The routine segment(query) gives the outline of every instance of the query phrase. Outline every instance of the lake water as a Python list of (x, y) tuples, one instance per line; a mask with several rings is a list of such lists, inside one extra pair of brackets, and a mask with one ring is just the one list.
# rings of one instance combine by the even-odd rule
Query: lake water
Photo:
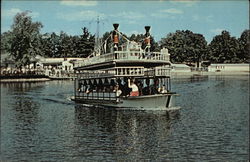
[(219, 76), (217, 77), (191, 78), (177, 78), (172, 80), (172, 90), (177, 92), (182, 95), (177, 98), (177, 105), (182, 107), (178, 115), (172, 116), (166, 113), (125, 110), (121, 111), (110, 109), (90, 108), (75, 104), (68, 99), (73, 93), (73, 81), (52, 81), (36, 83), (1, 83), (1, 152), (0, 156), (2, 161), (98, 161), (170, 161), (245, 161), (249, 160), (249, 76), (235, 76), (231, 77)]

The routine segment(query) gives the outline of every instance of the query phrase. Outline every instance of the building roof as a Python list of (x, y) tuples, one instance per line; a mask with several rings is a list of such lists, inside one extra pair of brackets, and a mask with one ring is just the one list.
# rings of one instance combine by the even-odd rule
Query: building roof
[(179, 67), (184, 68), (190, 68), (188, 65), (184, 64), (171, 64), (172, 67), (174, 67), (181, 68)]
[(212, 64), (209, 66), (249, 66), (249, 64), (241, 63), (236, 64), (238, 63), (235, 64), (229, 64), (223, 63), (225, 64), (221, 63), (223, 64)]

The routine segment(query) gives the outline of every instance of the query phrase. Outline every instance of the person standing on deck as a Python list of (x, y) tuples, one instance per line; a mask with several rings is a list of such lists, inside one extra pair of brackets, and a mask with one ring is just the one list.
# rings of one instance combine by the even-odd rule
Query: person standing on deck
[(128, 81), (128, 87), (132, 89), (131, 93), (130, 91), (130, 96), (139, 96), (138, 86), (135, 84), (134, 80), (129, 81), (131, 80), (129, 78)]

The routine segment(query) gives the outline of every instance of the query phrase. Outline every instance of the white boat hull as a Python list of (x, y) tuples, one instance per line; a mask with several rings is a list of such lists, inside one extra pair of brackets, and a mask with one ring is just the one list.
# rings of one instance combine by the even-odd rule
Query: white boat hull
[(125, 109), (142, 110), (176, 110), (180, 109), (180, 107), (176, 107), (175, 104), (175, 97), (179, 95), (177, 94), (158, 94), (156, 95), (139, 96), (133, 97), (121, 97), (118, 102), (118, 99), (116, 102), (112, 102), (100, 100), (92, 100), (88, 99), (88, 100), (81, 98), (75, 98), (71, 100), (73, 100), (80, 103), (88, 104), (94, 106), (98, 106), (113, 107), (121, 109)]

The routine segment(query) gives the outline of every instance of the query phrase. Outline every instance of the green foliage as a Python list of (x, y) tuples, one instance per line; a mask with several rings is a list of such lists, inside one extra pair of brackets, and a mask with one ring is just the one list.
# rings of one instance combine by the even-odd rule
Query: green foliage
[(87, 28), (83, 28), (83, 34), (79, 36), (71, 36), (62, 31), (61, 30), (60, 35), (57, 35), (57, 34), (53, 32), (52, 34), (47, 33), (43, 35), (41, 40), (42, 44), (42, 50), (43, 56), (48, 57), (87, 57), (93, 52), (94, 46), (94, 39), (95, 41), (94, 35), (92, 35), (88, 32)]
[(175, 33), (172, 33), (168, 34), (166, 38), (162, 38), (161, 42), (160, 40), (161, 47), (167, 47), (170, 53), (171, 61), (175, 63), (190, 62), (195, 62), (199, 63), (200, 61), (206, 57), (207, 51), (207, 43), (203, 35), (194, 33), (188, 30), (184, 31), (177, 30)]
[[(10, 31), (1, 34), (1, 53), (10, 53), (11, 58), (15, 63), (17, 67), (28, 65), (37, 54), (46, 57), (88, 57), (93, 52), (95, 43), (95, 36), (90, 33), (86, 27), (82, 28), (82, 35), (71, 36), (62, 31), (58, 36), (55, 32), (42, 34), (39, 33), (43, 25), (39, 22), (32, 22), (32, 18), (27, 14), (30, 12), (23, 12), (17, 14), (14, 18), (14, 22)], [(229, 32), (224, 31), (219, 35), (215, 36), (208, 47), (204, 36), (188, 30), (178, 30), (174, 33), (169, 33), (166, 37), (161, 39), (162, 40), (157, 43), (151, 35), (151, 51), (160, 51), (160, 47), (164, 47), (168, 48), (172, 63), (196, 62), (198, 63), (202, 60), (209, 60), (214, 63), (225, 63), (250, 62), (250, 30), (245, 30), (238, 39), (231, 37)], [(145, 34), (133, 34), (128, 38), (124, 33), (123, 35), (132, 41), (141, 42), (143, 49), (145, 46), (144, 42)], [(112, 45), (112, 40), (108, 39), (106, 43), (103, 42), (110, 36), (111, 32), (107, 32), (103, 34), (102, 42), (106, 45), (106, 53), (109, 53)], [(119, 44), (125, 43), (126, 41), (123, 37), (119, 36)]]
[(240, 62), (240, 60), (237, 56), (237, 54), (239, 51), (239, 45), (238, 41), (235, 37), (231, 37), (229, 32), (227, 31), (222, 31), (221, 35), (219, 35), (215, 36), (209, 45), (209, 55), (208, 57), (212, 62), (217, 63), (235, 63)]
[(238, 54), (237, 57), (243, 62), (250, 63), (250, 30), (245, 30), (241, 35), (239, 39), (238, 38), (240, 50), (239, 51), (237, 54)]
[[(129, 38), (129, 40), (137, 42), (141, 42), (142, 44), (142, 48), (145, 48), (144, 39), (145, 39), (145, 35), (143, 34), (136, 34), (138, 35), (132, 34)], [(155, 40), (153, 36), (150, 36), (150, 42), (151, 44), (150, 51), (156, 52), (154, 51), (160, 51), (160, 49), (159, 45)]]
[(82, 29), (83, 33), (80, 37), (79, 41), (78, 42), (78, 46), (77, 53), (79, 57), (87, 57), (93, 52), (95, 43), (95, 36), (90, 34), (87, 28), (85, 27), (83, 28)]
[(31, 63), (31, 59), (35, 57), (36, 55), (41, 54), (40, 45), (41, 47), (40, 41), (40, 37), (39, 32), (43, 25), (39, 22), (32, 22), (32, 17), (28, 16), (28, 12), (21, 12), (23, 13), (18, 13), (14, 18), (14, 23), (12, 26), (10, 41), (10, 48), (6, 50), (11, 53), (10, 54), (15, 62), (16, 67), (21, 68), (19, 67), (27, 65)]
[(13, 35), (12, 32), (8, 31), (9, 32), (5, 32), (1, 34), (1, 53), (4, 53), (10, 50), (11, 46), (11, 41), (13, 38), (12, 39)]

